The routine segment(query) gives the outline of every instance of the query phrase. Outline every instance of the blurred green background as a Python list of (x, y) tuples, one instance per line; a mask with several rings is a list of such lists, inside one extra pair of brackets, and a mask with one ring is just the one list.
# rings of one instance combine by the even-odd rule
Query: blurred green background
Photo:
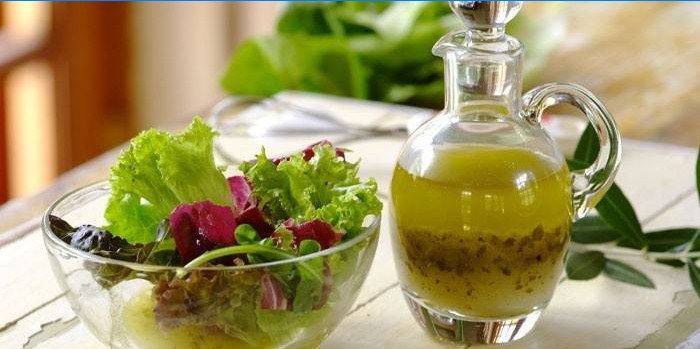
[[(234, 53), (221, 82), (224, 89), (231, 94), (268, 96), (286, 89), (309, 91), (373, 100), (435, 108), (443, 107), (443, 61), (430, 53), (433, 45), (443, 34), (463, 26), (445, 2), (388, 2), (378, 3), (356, 2), (325, 2), (321, 3), (290, 3), (284, 6), (278, 19), (275, 34), (251, 38), (243, 42)], [(525, 84), (531, 85), (534, 77), (546, 63), (549, 53), (564, 37), (564, 10), (567, 5), (560, 3), (543, 3), (530, 6), (514, 19), (507, 28), (508, 32), (522, 40), (526, 46)]]

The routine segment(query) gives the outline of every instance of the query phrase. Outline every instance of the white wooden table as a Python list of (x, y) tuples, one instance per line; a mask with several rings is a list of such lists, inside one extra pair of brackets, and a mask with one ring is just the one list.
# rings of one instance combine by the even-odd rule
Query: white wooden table
[[(524, 339), (500, 348), (684, 348), (700, 348), (700, 302), (691, 289), (686, 271), (632, 258), (625, 261), (648, 273), (658, 287), (650, 290), (615, 282), (601, 276), (587, 282), (565, 281), (560, 285), (536, 330)], [(35, 197), (12, 203), (0, 208), (0, 348), (44, 348), (59, 349), (104, 348), (80, 322), (70, 308), (51, 272), (38, 226), (38, 216), (52, 200), (65, 191), (105, 177), (116, 152), (111, 152), (60, 178), (53, 186)], [(632, 202), (645, 229), (700, 225), (700, 209), (694, 185), (694, 163), (697, 150), (625, 140), (624, 155), (617, 181)], [(397, 285), (387, 227), (384, 223), (373, 266), (356, 303), (344, 321), (320, 347), (325, 349), (360, 348), (443, 348), (426, 336), (411, 317)], [(409, 114), (423, 111), (386, 105), (291, 93), (283, 97), (311, 107), (324, 109), (358, 123), (403, 121)], [(361, 176), (375, 176), (386, 199), (392, 166), (403, 139), (396, 137), (376, 137), (346, 144), (362, 159)], [(243, 153), (253, 153), (259, 149), (259, 143), (239, 142), (235, 146)], [(289, 149), (289, 145), (280, 141), (267, 145), (268, 149)]]

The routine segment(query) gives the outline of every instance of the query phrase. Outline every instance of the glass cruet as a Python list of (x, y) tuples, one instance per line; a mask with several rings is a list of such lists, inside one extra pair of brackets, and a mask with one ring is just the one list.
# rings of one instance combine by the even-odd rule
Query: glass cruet
[[(397, 274), (409, 308), (422, 327), (436, 338), (461, 344), (484, 343), (504, 343), (519, 339), (531, 331), (549, 301), (560, 278), (572, 222), (584, 216), (611, 185), (620, 161), (620, 138), (615, 122), (605, 107), (591, 92), (575, 84), (555, 83), (542, 85), (521, 96), (523, 47), (518, 40), (505, 34), (505, 26), (521, 8), (522, 2), (458, 1), (449, 4), (466, 27), (447, 34), (436, 43), (432, 52), (445, 60), (445, 108), (413, 133), (402, 148), (393, 173), (391, 189), (391, 231)], [(594, 127), (600, 142), (600, 152), (594, 163), (586, 169), (570, 172), (562, 153), (539, 122), (545, 108), (561, 103), (571, 104), (583, 112)]]

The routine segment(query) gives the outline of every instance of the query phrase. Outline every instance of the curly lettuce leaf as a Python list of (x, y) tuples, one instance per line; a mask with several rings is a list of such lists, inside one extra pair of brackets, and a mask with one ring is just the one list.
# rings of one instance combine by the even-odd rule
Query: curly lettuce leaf
[(222, 172), (214, 163), (213, 150), (213, 142), (216, 132), (199, 118), (195, 119), (184, 132), (171, 138), (170, 142), (162, 149), (158, 162), (158, 168), (162, 174), (162, 179), (173, 192), (180, 203), (191, 203), (208, 200), (217, 205), (224, 206), (232, 206), (232, 198), (228, 183)]
[(157, 234), (157, 229), (164, 216), (158, 210), (158, 208), (153, 205), (142, 203), (140, 197), (131, 193), (119, 193), (113, 192), (104, 215), (109, 224), (106, 229), (123, 238), (131, 243), (147, 243), (153, 241)]
[[(133, 198), (130, 204), (134, 204), (133, 199), (138, 201), (142, 198), (152, 205), (154, 211), (165, 218), (178, 203), (178, 199), (168, 185), (163, 181), (161, 172), (158, 167), (158, 161), (162, 152), (171, 142), (171, 136), (166, 132), (152, 129), (143, 132), (131, 140), (129, 148), (120, 154), (116, 164), (112, 166), (109, 181), (113, 194), (110, 200), (110, 206), (123, 201), (125, 196), (129, 196)], [(110, 223), (117, 222), (106, 217)]]
[(273, 221), (275, 226), (289, 217), (287, 212), (297, 212), (296, 202), (297, 202), (292, 196), (288, 176), (284, 173), (277, 171), (277, 166), (271, 159), (266, 156), (264, 147), (259, 155), (258, 154), (254, 163), (250, 162), (245, 162), (241, 164), (239, 168), (244, 174), (246, 178), (253, 186), (253, 192), (258, 201), (258, 207), (261, 207), (269, 220)]
[(107, 229), (131, 243), (147, 243), (153, 241), (156, 237), (158, 223), (167, 217), (177, 205), (184, 203), (192, 203), (207, 200), (222, 206), (232, 206), (232, 199), (226, 179), (220, 170), (215, 166), (213, 156), (213, 139), (215, 132), (199, 118), (195, 118), (188, 128), (181, 134), (173, 136), (166, 132), (155, 130), (144, 131), (132, 140), (130, 146), (119, 157), (116, 164), (111, 168), (110, 185), (113, 190), (104, 215), (108, 223)]
[(312, 157), (305, 159), (304, 151), (281, 160), (275, 165), (275, 160), (268, 158), (263, 150), (254, 163), (244, 163), (239, 167), (251, 184), (259, 205), (267, 217), (276, 225), (290, 218), (301, 223), (317, 219), (328, 222), (336, 229), (345, 233), (345, 239), (350, 238), (361, 231), (364, 218), (368, 215), (378, 215), (381, 211), (382, 205), (376, 195), (377, 185), (373, 178), (366, 182), (361, 182), (358, 175), (358, 164), (345, 161), (344, 157), (339, 155), (333, 146), (325, 142), (313, 146), (314, 153)]
[(369, 215), (378, 215), (382, 209), (382, 202), (376, 197), (377, 183), (372, 177), (367, 182), (343, 187), (334, 187), (334, 195), (330, 203), (325, 205), (314, 212), (314, 217), (329, 223), (335, 227), (339, 227), (347, 232), (344, 238), (346, 240), (353, 237), (362, 230), (362, 225), (365, 217)]

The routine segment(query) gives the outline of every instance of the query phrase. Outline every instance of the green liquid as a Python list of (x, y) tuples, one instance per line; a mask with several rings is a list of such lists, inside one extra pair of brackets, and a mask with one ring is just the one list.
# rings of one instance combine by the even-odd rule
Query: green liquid
[(149, 291), (136, 296), (125, 305), (123, 312), (123, 318), (125, 329), (129, 338), (138, 348), (147, 349), (238, 349), (269, 348), (273, 346), (253, 347), (242, 341), (228, 335), (214, 326), (208, 327), (192, 325), (184, 326), (169, 330), (165, 330), (158, 325), (153, 314), (155, 303)]
[(392, 181), (393, 214), (395, 218), (394, 243), (398, 274), (403, 286), (436, 307), (476, 318), (502, 318), (526, 314), (547, 304), (558, 281), (569, 236), (572, 213), (569, 173), (566, 165), (558, 165), (532, 152), (522, 149), (473, 146), (469, 148), (445, 148), (426, 151), (408, 164), (397, 164)]

